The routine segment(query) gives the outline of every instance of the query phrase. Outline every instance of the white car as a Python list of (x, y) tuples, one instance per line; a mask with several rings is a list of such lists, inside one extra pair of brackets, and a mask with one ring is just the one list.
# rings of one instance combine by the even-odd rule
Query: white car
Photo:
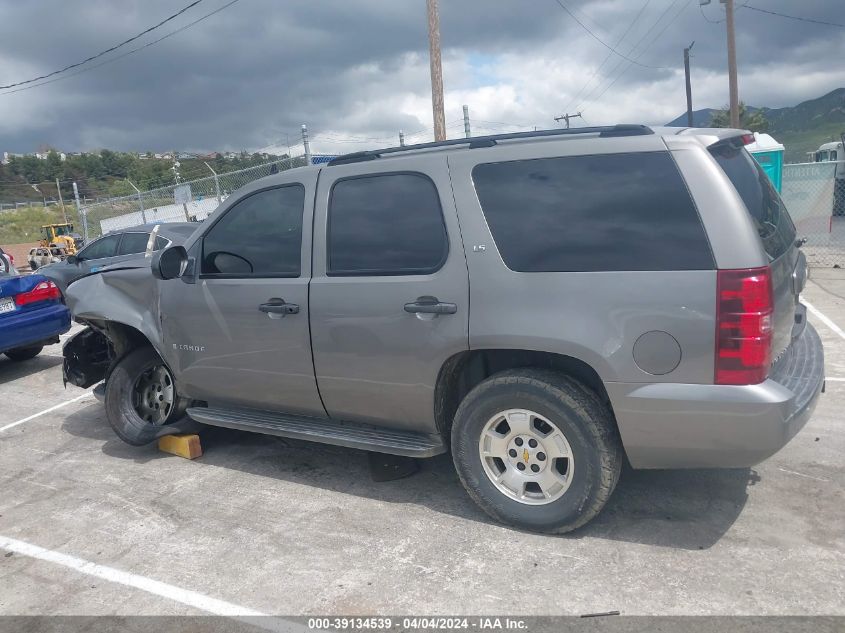
[[(4, 260), (6, 264), (5, 269), (11, 269), (14, 265), (14, 257), (10, 253), (6, 253), (0, 246), (0, 260)], [(0, 262), (0, 268), (3, 268), (2, 262)]]
[(28, 262), (31, 270), (34, 271), (49, 264), (62, 261), (64, 250), (54, 247), (49, 248), (45, 247), (36, 247), (29, 250)]

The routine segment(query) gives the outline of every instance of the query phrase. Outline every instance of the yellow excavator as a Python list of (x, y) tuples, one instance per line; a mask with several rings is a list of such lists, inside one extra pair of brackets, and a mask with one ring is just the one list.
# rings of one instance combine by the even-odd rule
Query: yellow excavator
[(41, 226), (41, 239), (39, 245), (48, 248), (52, 247), (62, 249), (65, 255), (71, 255), (76, 254), (78, 249), (82, 246), (82, 237), (74, 233), (74, 228), (72, 224), (67, 223), (61, 224), (52, 224)]

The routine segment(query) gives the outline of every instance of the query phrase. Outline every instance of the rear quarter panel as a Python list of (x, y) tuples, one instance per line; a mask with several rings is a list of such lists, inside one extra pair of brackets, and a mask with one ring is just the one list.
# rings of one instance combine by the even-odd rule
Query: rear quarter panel
[[(510, 270), (503, 261), (484, 217), (472, 180), (472, 168), (479, 163), (588, 154), (667, 150), (662, 138), (658, 135), (610, 139), (570, 140), (527, 145), (481, 149), (452, 154), (448, 160), (467, 253), (471, 289), (470, 342), (471, 349), (502, 348), (546, 351), (578, 358), (594, 368), (604, 382), (668, 382), (707, 383), (713, 380), (716, 271), (661, 271), (520, 273)], [(664, 375), (648, 374), (634, 362), (633, 345), (642, 334), (653, 331), (665, 331), (676, 339), (681, 349), (681, 360), (675, 369)]]

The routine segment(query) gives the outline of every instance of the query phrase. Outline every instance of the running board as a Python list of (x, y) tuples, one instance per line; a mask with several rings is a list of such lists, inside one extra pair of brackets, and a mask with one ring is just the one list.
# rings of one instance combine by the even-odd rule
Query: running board
[(431, 457), (446, 452), (447, 448), (441, 436), (371, 426), (363, 424), (253, 410), (232, 410), (216, 408), (194, 408), (187, 409), (187, 414), (196, 421), (209, 425), (317, 442), (382, 453), (419, 458)]

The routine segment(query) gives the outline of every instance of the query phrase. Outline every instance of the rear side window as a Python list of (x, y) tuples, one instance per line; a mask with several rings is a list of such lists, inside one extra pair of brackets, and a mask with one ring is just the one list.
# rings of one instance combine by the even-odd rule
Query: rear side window
[(765, 172), (744, 148), (737, 148), (725, 145), (711, 149), (711, 153), (726, 174), (743, 201), (756, 227), (764, 248), (770, 258), (777, 259), (787, 251), (795, 241), (796, 230), (783, 202)]
[(124, 255), (142, 253), (146, 252), (146, 248), (149, 237), (149, 233), (127, 233), (123, 235), (118, 251), (118, 255)]
[(304, 187), (297, 184), (266, 190), (250, 195), (236, 203), (206, 234), (203, 240), (202, 274), (241, 276), (295, 277), (300, 274), (301, 260), (301, 239), (305, 192)]
[(510, 269), (521, 272), (679, 270), (714, 269), (714, 263), (700, 218), (678, 170), (668, 152), (574, 156), (476, 165), (473, 171), (474, 184), (486, 219), (503, 260)]
[(329, 206), (328, 245), (328, 275), (398, 275), (429, 274), (440, 268), (448, 254), (448, 241), (437, 189), (429, 178), (420, 174), (401, 173), (358, 177), (339, 181), (333, 186)]
[(104, 237), (96, 241), (80, 252), (81, 259), (87, 260), (111, 257), (115, 256), (118, 244), (121, 237), (120, 235), (113, 235)]

